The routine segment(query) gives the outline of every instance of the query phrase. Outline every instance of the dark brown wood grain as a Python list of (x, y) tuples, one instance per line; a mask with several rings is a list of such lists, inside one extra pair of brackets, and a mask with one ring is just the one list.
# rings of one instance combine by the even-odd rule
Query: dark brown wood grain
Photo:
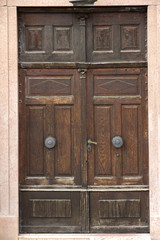
[(72, 176), (72, 172), (73, 158), (72, 152), (73, 146), (72, 147), (73, 141), (73, 134), (72, 123), (73, 119), (72, 118), (73, 113), (72, 107), (66, 106), (56, 106), (55, 109), (55, 117), (54, 115), (56, 125), (55, 126), (55, 136), (57, 140), (57, 148), (55, 148), (55, 176)]
[(101, 15), (98, 13), (94, 13), (90, 14), (87, 23), (87, 36), (89, 36), (87, 39), (88, 48), (87, 55), (87, 61), (95, 62), (116, 61), (131, 60), (136, 61), (145, 60), (145, 43), (144, 45), (145, 37), (145, 19), (144, 14), (138, 13), (120, 13), (102, 13)]
[(146, 35), (145, 28), (145, 12), (141, 11), (121, 12), (116, 11), (108, 12), (104, 9), (101, 9), (102, 13), (99, 13), (100, 9), (96, 12), (87, 8), (84, 11), (79, 9), (79, 13), (67, 13), (68, 9), (64, 10), (60, 13), (58, 11), (53, 14), (44, 12), (34, 14), (34, 12), (25, 12), (21, 11), (19, 14), (20, 22), (20, 53), (20, 61), (25, 62), (84, 62), (107, 62), (120, 61), (118, 62), (127, 61), (146, 61), (145, 52), (146, 52), (145, 39)]
[[(121, 233), (134, 232), (148, 232), (148, 222), (145, 217), (148, 213), (148, 193), (136, 192), (92, 192), (90, 195), (90, 207), (91, 211), (90, 220), (90, 232), (103, 232), (107, 233), (112, 231)], [(145, 204), (145, 211), (143, 207)], [(143, 208), (143, 213), (142, 211)]]
[(43, 142), (44, 136), (44, 124), (45, 112), (45, 108), (42, 106), (27, 106), (27, 110), (26, 115), (28, 121), (27, 124), (27, 130), (26, 132), (27, 136), (27, 140), (26, 144), (28, 149), (27, 150), (28, 173), (27, 176), (37, 176), (44, 175), (44, 146)]
[[(140, 130), (141, 125), (138, 126), (138, 120), (141, 121), (138, 118), (140, 114), (141, 110), (139, 106), (134, 105), (128, 106), (130, 105), (123, 105), (122, 108), (122, 123), (123, 121), (122, 133), (125, 144), (122, 155), (123, 167), (123, 175), (126, 176), (135, 175), (139, 175), (140, 173), (139, 165), (141, 166), (141, 164), (139, 164), (140, 156), (139, 150), (140, 146), (139, 136), (140, 138), (141, 128)], [(130, 159), (132, 159), (132, 163), (131, 161)]]
[(95, 118), (94, 122), (95, 130), (95, 138), (99, 146), (95, 146), (95, 176), (99, 177), (108, 176), (112, 176), (112, 156), (111, 139), (112, 133), (111, 122), (113, 121), (112, 116), (112, 106), (95, 106), (94, 110)]
[[(20, 178), (20, 183), (24, 182), (29, 185), (59, 183), (64, 184), (71, 183), (80, 184), (80, 148), (78, 149), (81, 143), (79, 136), (81, 128), (76, 129), (81, 123), (80, 119), (81, 115), (80, 102), (79, 92), (79, 85), (77, 76), (78, 74), (76, 70), (54, 70), (47, 71), (45, 70), (26, 70), (20, 71), (24, 74), (22, 78), (24, 98), (20, 106), (22, 106), (23, 116), (25, 118), (26, 124), (21, 123), (20, 128), (20, 132), (23, 131), (22, 142), (23, 146), (20, 150), (20, 161), (22, 161), (22, 171), (26, 175)], [(28, 96), (28, 86), (30, 86), (30, 79), (36, 79), (36, 85), (40, 85), (41, 95)], [(53, 96), (48, 97), (48, 91), (45, 92), (47, 79), (54, 79), (55, 82), (54, 87)], [(55, 137), (57, 141), (55, 148), (47, 149), (44, 144), (45, 139), (49, 136)], [(63, 96), (66, 85), (65, 78), (70, 84), (70, 90), (64, 94), (68, 96)], [(63, 178), (59, 180), (59, 176), (64, 177), (72, 177), (72, 179)], [(58, 96), (54, 96), (57, 90)], [(78, 164), (79, 168), (74, 167)], [(43, 79), (43, 83), (39, 79)], [(58, 97), (62, 93), (62, 97)]]
[[(128, 233), (140, 233), (149, 231), (148, 217), (149, 213), (148, 188), (148, 137), (147, 98), (148, 94), (146, 50), (146, 8), (140, 7), (125, 7), (117, 8), (111, 7), (75, 8), (19, 8), (19, 130), (19, 167), (20, 199), (20, 233)], [(112, 147), (112, 138), (116, 136), (122, 136), (124, 143), (121, 148)], [(45, 139), (50, 136), (56, 138), (56, 146), (50, 149), (45, 146)], [(91, 145), (91, 152), (87, 151), (87, 139), (97, 142), (97, 145)]]
[[(145, 83), (145, 77), (140, 69), (130, 68), (125, 69), (106, 69), (88, 70), (87, 89), (87, 100), (88, 98), (87, 106), (88, 138), (95, 140), (98, 144), (94, 146), (92, 152), (88, 154), (88, 163), (89, 167), (88, 172), (88, 180), (90, 185), (98, 184), (102, 185), (123, 183), (128, 184), (145, 184), (145, 170), (143, 171), (143, 164), (148, 161), (147, 155), (142, 154), (143, 146), (146, 146), (143, 137), (142, 126), (146, 119), (143, 115), (147, 116), (146, 105), (146, 101), (143, 97), (146, 93), (145, 89), (142, 87)], [(126, 76), (128, 79), (129, 84), (133, 85), (132, 79), (137, 79), (136, 83), (137, 94), (132, 93), (131, 97), (126, 96), (123, 90), (129, 87), (125, 83)], [(113, 148), (111, 140), (115, 136), (120, 136), (123, 138), (124, 144), (120, 149)], [(122, 83), (121, 87), (118, 88), (122, 90), (119, 95), (115, 86), (116, 82), (118, 82), (118, 86)], [(98, 90), (100, 84), (101, 88), (101, 93), (99, 96)], [(111, 90), (113, 92), (111, 98), (110, 96)], [(108, 94), (108, 88), (110, 91)], [(113, 94), (115, 89), (115, 95)], [(95, 83), (96, 78), (96, 85)]]

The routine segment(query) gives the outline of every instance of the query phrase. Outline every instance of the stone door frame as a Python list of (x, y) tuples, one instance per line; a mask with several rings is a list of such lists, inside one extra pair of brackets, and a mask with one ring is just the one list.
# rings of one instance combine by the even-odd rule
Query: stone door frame
[(160, 72), (160, 0), (98, 0), (94, 6), (148, 6), (147, 20), (148, 44), (148, 90), (149, 144), (149, 162), (150, 216), (150, 234), (95, 234), (88, 235), (84, 234), (76, 235), (42, 235), (23, 235), (19, 236), (19, 222), (18, 177), (18, 64), (17, 11), (17, 7), (43, 7), (72, 6), (68, 0), (0, 0), (0, 239), (6, 240), (31, 239), (45, 239), (66, 238), (64, 239), (75, 238), (91, 239), (96, 238), (115, 239), (122, 240), (120, 239), (132, 240), (151, 239), (156, 240), (160, 239), (160, 153)]

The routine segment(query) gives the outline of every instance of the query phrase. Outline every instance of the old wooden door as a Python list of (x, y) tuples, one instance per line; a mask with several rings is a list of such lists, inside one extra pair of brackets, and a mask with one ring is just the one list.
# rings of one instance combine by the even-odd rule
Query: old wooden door
[(19, 105), (20, 189), (20, 232), (35, 233), (72, 233), (89, 232), (93, 233), (120, 232), (148, 232), (148, 176), (147, 99), (146, 39), (145, 8), (52, 8), (26, 9), (20, 8), (19, 13)]

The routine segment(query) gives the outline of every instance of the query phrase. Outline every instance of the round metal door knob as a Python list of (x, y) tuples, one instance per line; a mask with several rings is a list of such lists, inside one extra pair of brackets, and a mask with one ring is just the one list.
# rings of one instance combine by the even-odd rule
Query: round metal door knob
[(45, 146), (50, 149), (55, 147), (56, 143), (56, 139), (53, 137), (47, 137), (45, 140)]
[(112, 143), (115, 148), (121, 148), (123, 145), (123, 141), (122, 137), (118, 136), (115, 136), (114, 138), (113, 136)]

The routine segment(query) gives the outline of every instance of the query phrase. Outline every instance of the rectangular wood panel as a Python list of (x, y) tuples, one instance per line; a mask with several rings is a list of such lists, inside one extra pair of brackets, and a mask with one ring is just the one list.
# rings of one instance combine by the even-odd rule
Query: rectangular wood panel
[(28, 150), (27, 148), (28, 164), (28, 176), (39, 176), (44, 174), (44, 127), (44, 107), (38, 106), (28, 106), (28, 126), (27, 133), (28, 139), (27, 137), (27, 142)]
[(107, 74), (107, 72), (106, 71), (106, 75), (95, 75), (94, 78), (94, 95), (97, 96), (111, 96), (134, 95), (139, 95), (140, 93), (140, 82), (139, 75), (132, 75), (124, 74), (126, 75), (120, 74)]
[(105, 25), (103, 26), (94, 26), (94, 51), (112, 51), (112, 26)]
[(139, 134), (140, 127), (139, 126), (141, 123), (138, 121), (140, 120), (139, 115), (139, 110), (140, 106), (129, 106), (126, 105), (122, 106), (122, 134), (124, 142), (124, 146), (122, 149), (123, 172), (124, 177), (125, 176), (134, 175), (138, 175), (139, 173), (139, 163), (140, 159), (139, 152), (140, 143)]
[(71, 217), (71, 200), (64, 199), (66, 200), (58, 199), (54, 200), (42, 199), (33, 199), (35, 200), (31, 200), (32, 204), (32, 216), (35, 217), (50, 218), (55, 217), (53, 218), (68, 217), (66, 218)]
[(43, 49), (43, 41), (44, 27), (42, 26), (35, 26), (31, 25), (33, 26), (26, 26), (26, 43), (25, 50), (28, 51), (42, 51)]
[(121, 51), (126, 51), (130, 52), (131, 50), (131, 52), (138, 51), (136, 52), (140, 51), (140, 39), (141, 41), (140, 36), (139, 29), (140, 25), (138, 24), (136, 25), (121, 25), (120, 28), (121, 28), (120, 32), (121, 36), (120, 35), (121, 43)]
[(112, 157), (111, 138), (111, 134), (112, 128), (111, 124), (112, 118), (112, 106), (95, 106), (95, 138), (98, 144), (95, 148), (95, 176), (110, 176), (113, 174), (112, 171)]
[(130, 218), (134, 217), (139, 218), (140, 216), (140, 200), (135, 199), (131, 199), (127, 200), (128, 199), (117, 200), (113, 200), (109, 199), (111, 200), (100, 200), (99, 203), (99, 217), (103, 219), (104, 218)]
[(29, 233), (73, 233), (71, 232), (77, 233), (81, 232), (81, 213), (80, 192), (76, 191), (72, 192), (68, 191), (47, 191), (47, 188), (39, 191), (32, 190), (30, 191), (20, 191), (21, 210), (20, 213), (21, 217), (20, 226), (20, 231), (24, 233), (28, 232)]
[(143, 232), (148, 232), (148, 213), (149, 209), (148, 192), (128, 191), (100, 191), (90, 192), (90, 232), (95, 233), (97, 232), (100, 233), (104, 232), (109, 233), (114, 233), (119, 232), (117, 233), (138, 232), (136, 233)]
[(64, 52), (62, 51), (73, 51), (72, 40), (73, 42), (72, 37), (72, 26), (63, 26), (61, 27), (54, 27), (54, 47), (53, 45), (54, 51)]
[(55, 122), (55, 134), (57, 141), (57, 146), (55, 149), (55, 176), (71, 176), (72, 174), (72, 163), (73, 159), (72, 142), (72, 107), (68, 106), (56, 106), (55, 109), (55, 118), (54, 116)]
[(34, 77), (34, 76), (26, 78), (26, 88), (27, 96), (47, 96), (62, 95), (62, 96), (66, 95), (70, 95), (72, 93), (73, 81), (72, 76), (67, 76), (61, 75), (63, 76), (57, 75), (59, 76), (40, 76)]

